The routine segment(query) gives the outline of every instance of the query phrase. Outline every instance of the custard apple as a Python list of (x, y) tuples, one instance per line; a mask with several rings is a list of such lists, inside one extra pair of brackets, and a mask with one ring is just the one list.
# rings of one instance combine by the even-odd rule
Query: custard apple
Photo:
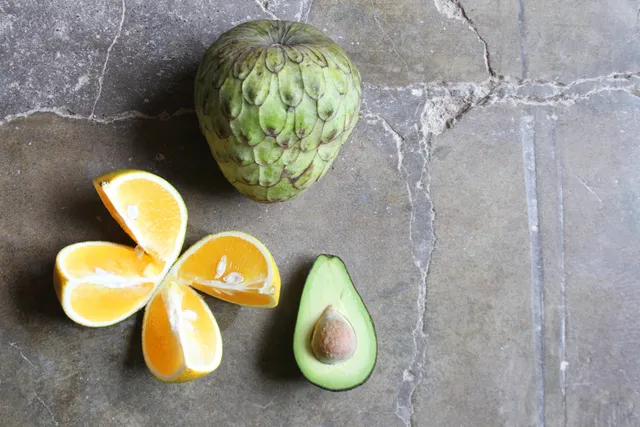
[(285, 21), (260, 20), (243, 23), (222, 34), (207, 50), (199, 66), (195, 83), (195, 107), (201, 129), (224, 176), (242, 194), (256, 201), (268, 203), (288, 200), (294, 198), (326, 174), (343, 144), (349, 137), (358, 120), (361, 102), (361, 85), (360, 74), (343, 49), (316, 28), (305, 23)]

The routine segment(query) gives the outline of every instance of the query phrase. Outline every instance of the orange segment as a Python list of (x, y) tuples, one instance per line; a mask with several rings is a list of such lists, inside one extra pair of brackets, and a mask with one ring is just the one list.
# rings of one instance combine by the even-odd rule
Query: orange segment
[(231, 231), (207, 236), (192, 246), (176, 263), (170, 272), (168, 277), (177, 282), (191, 286), (196, 289), (223, 300), (242, 305), (258, 307), (275, 307), (278, 303), (280, 291), (280, 277), (275, 261), (265, 246), (256, 238), (246, 233)]
[(162, 277), (162, 266), (149, 256), (131, 247), (105, 242), (84, 242), (68, 246), (60, 251), (56, 259), (54, 270), (54, 283), (58, 297), (65, 312), (71, 319), (83, 325), (96, 327), (110, 325), (122, 320), (137, 311), (146, 303)]
[(161, 294), (157, 294), (149, 303), (146, 309), (143, 327), (143, 349), (145, 361), (151, 368), (152, 365), (159, 376), (165, 377), (169, 377), (179, 370), (184, 363), (184, 357), (177, 337), (173, 334), (167, 310)]
[(148, 172), (136, 170), (122, 170), (109, 173), (94, 179), (94, 185), (105, 205), (111, 214), (134, 241), (152, 256), (165, 262), (168, 267), (176, 260), (181, 251), (185, 236), (187, 220), (187, 211), (182, 198), (175, 188), (165, 180)]
[(87, 283), (80, 283), (71, 294), (70, 302), (71, 308), (74, 312), (83, 318), (98, 323), (111, 324), (114, 318), (126, 317), (139, 309), (141, 301), (145, 301), (153, 289), (155, 284), (152, 282), (146, 282), (131, 286), (125, 290), (118, 288), (113, 288)]
[(69, 246), (63, 254), (64, 260), (65, 273), (71, 278), (77, 279), (105, 271), (122, 276), (132, 276), (137, 277), (145, 275), (157, 275), (161, 274), (160, 266), (148, 255), (143, 252), (139, 252), (128, 246), (103, 242), (87, 242)]
[(220, 331), (216, 321), (208, 307), (197, 293), (186, 286), (169, 281), (163, 283), (161, 290), (152, 298), (146, 309), (143, 322), (142, 345), (145, 362), (154, 376), (165, 382), (181, 382), (193, 380), (211, 372), (219, 366), (222, 355), (222, 343)]

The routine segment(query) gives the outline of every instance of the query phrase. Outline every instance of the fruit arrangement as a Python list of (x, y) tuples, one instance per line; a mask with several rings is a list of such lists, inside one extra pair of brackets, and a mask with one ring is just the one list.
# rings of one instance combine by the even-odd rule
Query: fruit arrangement
[[(93, 183), (101, 199), (111, 214), (137, 245), (132, 246), (100, 241), (79, 242), (65, 247), (57, 255), (54, 270), (54, 287), (63, 309), (69, 318), (86, 327), (104, 327), (120, 322), (144, 307), (142, 331), (142, 347), (145, 363), (154, 376), (164, 382), (182, 382), (196, 379), (214, 371), (222, 361), (223, 340), (215, 317), (196, 290), (228, 302), (250, 307), (272, 308), (278, 306), (281, 284), (279, 271), (271, 253), (257, 238), (239, 231), (228, 231), (207, 235), (181, 254), (188, 216), (182, 197), (171, 184), (159, 176), (141, 170), (118, 170), (94, 179)], [(373, 370), (377, 355), (377, 342), (373, 323), (341, 260), (334, 256), (320, 255), (313, 266), (303, 291), (294, 336), (294, 353), (301, 371), (312, 383), (330, 390), (347, 390), (365, 382)]]
[[(273, 308), (279, 304), (281, 281), (279, 271), (271, 252), (256, 237), (240, 231), (227, 231), (207, 235), (182, 253), (188, 218), (187, 209), (179, 192), (163, 178), (142, 170), (118, 170), (94, 179), (93, 184), (108, 211), (136, 244), (126, 245), (100, 241), (75, 243), (59, 251), (54, 268), (54, 287), (65, 314), (75, 322), (92, 328), (112, 325), (143, 309), (142, 349), (146, 366), (162, 382), (192, 381), (214, 371), (223, 361), (223, 339), (215, 317), (199, 293), (248, 307)], [(199, 67), (195, 85), (195, 104), (200, 127), (222, 172), (240, 193), (258, 202), (277, 202), (293, 199), (325, 175), (358, 120), (361, 100), (360, 75), (343, 50), (314, 27), (303, 23), (283, 21), (252, 21), (237, 26), (222, 35), (207, 51)], [(377, 357), (377, 340), (373, 321), (341, 258), (324, 254), (318, 256), (309, 274), (300, 300), (293, 341), (293, 353), (303, 375), (313, 384), (332, 391), (348, 390), (364, 383), (373, 372)]]

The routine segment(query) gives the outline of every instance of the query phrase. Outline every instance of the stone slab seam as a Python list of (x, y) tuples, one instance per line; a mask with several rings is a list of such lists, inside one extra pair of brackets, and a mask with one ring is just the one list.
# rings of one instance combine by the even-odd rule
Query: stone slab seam
[[(611, 92), (625, 92), (636, 97), (640, 97), (640, 72), (629, 71), (612, 73), (608, 75), (577, 79), (569, 83), (538, 80), (522, 80), (511, 77), (490, 78), (482, 82), (416, 83), (404, 86), (392, 87), (378, 86), (368, 83), (363, 84), (375, 90), (390, 91), (410, 91), (421, 94), (426, 102), (425, 118), (431, 132), (437, 135), (452, 127), (461, 117), (473, 108), (506, 103), (516, 105), (567, 107), (596, 95)], [(95, 116), (74, 114), (66, 106), (54, 107), (36, 107), (29, 110), (10, 114), (0, 120), (0, 126), (39, 113), (49, 113), (72, 119), (82, 119), (104, 124), (129, 119), (157, 119), (164, 120), (176, 116), (193, 113), (193, 108), (180, 108), (173, 113), (163, 112), (152, 116), (135, 110), (131, 110), (114, 115), (101, 117)]]
[(480, 34), (475, 25), (468, 15), (460, 2), (452, 0), (434, 0), (435, 6), (440, 13), (450, 19), (462, 21), (474, 33), (478, 40), (483, 46), (483, 55), (486, 69), (490, 77), (495, 77), (496, 75), (491, 65), (490, 55), (488, 45), (484, 38)]

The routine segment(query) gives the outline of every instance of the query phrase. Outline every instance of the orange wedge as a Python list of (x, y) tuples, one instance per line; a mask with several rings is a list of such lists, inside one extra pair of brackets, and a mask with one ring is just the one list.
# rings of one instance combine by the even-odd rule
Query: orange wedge
[(67, 246), (58, 253), (54, 269), (54, 285), (61, 304), (66, 314), (74, 321), (85, 326), (96, 327), (112, 325), (131, 315), (144, 306), (162, 277), (163, 266), (142, 251), (127, 246), (105, 242), (84, 242)]
[(196, 243), (181, 256), (169, 272), (167, 280), (190, 286), (202, 292), (232, 303), (248, 306), (270, 308), (278, 304), (280, 292), (280, 275), (274, 259), (266, 247), (257, 239), (249, 234), (237, 231), (229, 231), (221, 233), (208, 235)]
[(143, 320), (142, 345), (145, 363), (154, 376), (164, 382), (182, 382), (194, 380), (211, 372), (219, 366), (222, 356), (222, 343), (220, 331), (216, 321), (208, 307), (194, 290), (175, 282), (169, 281), (163, 283), (147, 306)]
[(118, 170), (99, 177), (93, 180), (94, 185), (103, 202), (111, 214), (136, 243), (154, 258), (163, 261), (167, 270), (179, 256), (184, 242), (187, 223), (187, 210), (183, 200), (178, 192), (170, 183), (158, 176), (145, 171), (135, 170)]

